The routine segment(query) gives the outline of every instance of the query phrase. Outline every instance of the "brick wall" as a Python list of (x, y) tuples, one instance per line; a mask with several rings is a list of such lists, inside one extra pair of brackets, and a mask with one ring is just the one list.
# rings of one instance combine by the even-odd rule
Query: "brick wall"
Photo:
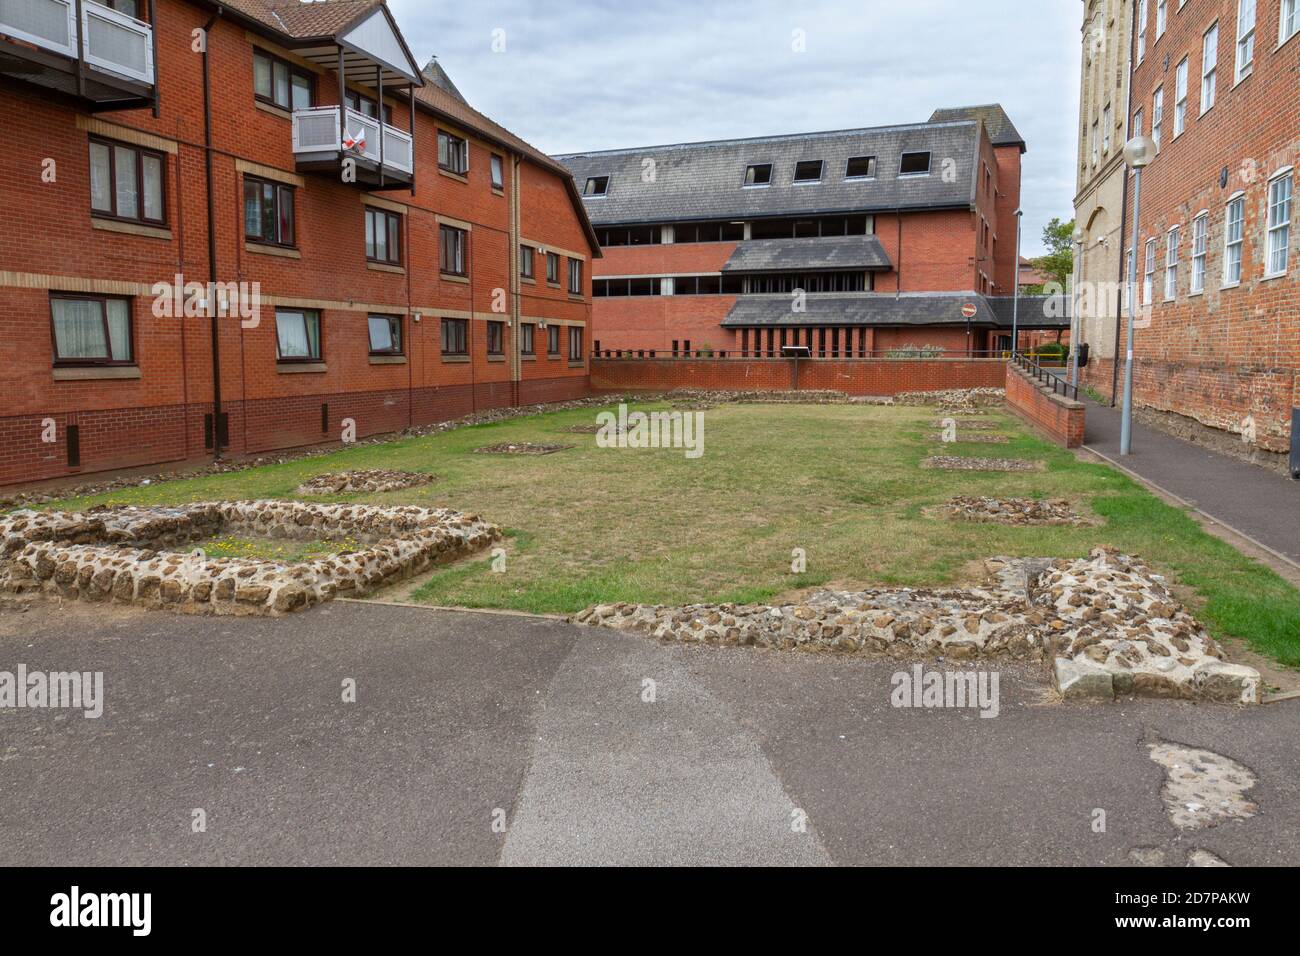
[[(1267, 191), (1270, 178), (1286, 166), (1300, 166), (1300, 98), (1296, 94), (1296, 78), (1300, 73), (1300, 35), (1279, 46), (1279, 2), (1258, 2), (1253, 74), (1234, 82), (1237, 0), (1189, 0), (1183, 7), (1170, 2), (1167, 33), (1156, 39), (1154, 2), (1150, 6), (1145, 61), (1133, 69), (1133, 110), (1144, 110), (1144, 132), (1151, 134), (1154, 90), (1164, 87), (1164, 120), (1161, 152), (1143, 173), (1138, 258), (1140, 283), (1147, 239), (1157, 240), (1152, 313), (1135, 327), (1136, 404), (1180, 416), (1237, 435), (1253, 423), (1258, 449), (1281, 453), (1290, 447), (1290, 409), (1300, 403), (1300, 200), (1292, 201), (1289, 272), (1278, 278), (1266, 278)], [(1229, 201), (1237, 193), (1245, 197), (1245, 227), (1241, 283), (1235, 287), (1223, 286), (1225, 212)], [(1216, 102), (1201, 114), (1202, 35), (1217, 19), (1219, 27)], [(1193, 221), (1203, 210), (1209, 214), (1207, 273), (1204, 293), (1191, 292)], [(1179, 262), (1175, 298), (1165, 301), (1163, 276), (1170, 228), (1180, 226)], [(1173, 136), (1177, 64), (1186, 56), (1189, 64), (1185, 132)], [(1109, 380), (1099, 381), (1110, 369), (1089, 369), (1086, 380), (1109, 394)], [(1296, 195), (1300, 198), (1300, 174), (1292, 172)]]
[(1064, 447), (1071, 448), (1081, 447), (1084, 439), (1085, 407), (1082, 403), (1056, 394), (1013, 365), (1008, 365), (1006, 375), (1006, 407), (1031, 426), (1034, 430)]
[[(990, 168), (994, 189), (986, 189), (981, 172), (973, 209), (879, 213), (874, 218), (874, 232), (895, 268), (874, 275), (874, 290), (880, 292), (981, 291), (981, 275), (989, 281), (988, 294), (1012, 294), (1015, 270), (1014, 211), (1019, 204), (1020, 147), (992, 147), (985, 135), (980, 144), (980, 160)], [(739, 332), (720, 327), (737, 297), (714, 295), (673, 295), (636, 297), (604, 297), (593, 300), (592, 337), (602, 351), (625, 349), (670, 352), (675, 340), (682, 349), (689, 340), (692, 349), (739, 350)], [(663, 276), (718, 273), (737, 247), (736, 241), (612, 247), (596, 264), (596, 277)], [(964, 327), (920, 333), (909, 330), (877, 330), (886, 349), (905, 344), (924, 344), (923, 339), (942, 339), (946, 346), (962, 351), (989, 347), (984, 332), (977, 331), (968, 345)], [(993, 240), (988, 249), (979, 248), (980, 218), (988, 221)]]
[[(557, 172), (439, 114), (416, 112), (416, 189), (368, 194), (329, 175), (297, 172), (288, 116), (254, 106), (252, 36), (225, 18), (210, 31), (217, 281), (249, 284), (261, 292), (261, 312), (256, 327), (244, 328), (237, 319), (219, 319), (223, 409), (229, 417), (229, 452), (237, 454), (339, 439), (342, 418), (354, 418), (359, 437), (444, 419), (487, 406), (575, 398), (587, 391), (587, 363), (568, 361), (569, 336), (582, 329), (589, 352), (591, 258), (583, 222)], [(204, 417), (212, 412), (210, 319), (155, 316), (153, 286), (160, 282), (208, 280), (201, 57), (191, 50), (191, 31), (204, 25), (211, 12), (183, 0), (159, 0), (157, 14), (160, 117), (146, 110), (91, 113), (75, 103), (0, 77), (0, 121), (14, 139), (0, 157), (0, 186), (10, 208), (23, 213), (0, 233), (0, 367), (4, 368), (5, 401), (0, 408), (0, 484), (205, 456)], [(50, 297), (57, 290), (129, 296), (136, 377), (65, 380), (54, 371)], [(165, 154), (165, 227), (148, 235), (123, 233), (90, 214), (89, 129), (111, 140), (134, 143), (144, 134)], [(295, 185), (296, 245), (290, 256), (266, 254), (243, 239), (243, 167), (251, 162)], [(536, 329), (537, 359), (511, 363), (515, 329), (506, 329), (506, 359), (486, 355), (487, 321), (512, 318), (516, 238), (560, 254), (561, 286), (547, 285), (543, 255), (538, 257), (540, 284), (518, 286), (521, 320), (560, 326), (560, 355), (546, 355), (546, 331)], [(321, 317), (323, 352), (321, 366), (305, 373), (276, 361), (275, 306), (316, 309)], [(403, 269), (371, 269), (364, 254), (366, 196), (377, 196), (402, 214)], [(439, 216), (469, 226), (468, 281), (451, 281), (439, 273)], [(372, 313), (402, 317), (405, 362), (372, 362), (366, 320)], [(436, 133), (442, 128), (469, 139), (469, 173), (463, 179), (442, 174), (437, 167)], [(470, 359), (446, 362), (440, 351), (440, 317), (469, 320)], [(316, 104), (337, 103), (334, 73), (316, 72)], [(568, 259), (584, 259), (582, 295), (568, 292)], [(78, 424), (82, 463), (68, 465), (66, 428)], [(505, 188), (490, 186), (491, 155), (505, 158)], [(407, 104), (391, 99), (393, 125), (406, 129), (411, 118)], [(56, 442), (42, 443), (43, 421), (56, 421)], [(511, 209), (517, 198), (519, 226), (513, 235)], [(327, 429), (321, 430), (321, 405), (328, 405)], [(56, 175), (41, 176), (50, 159)]]
[(799, 361), (797, 385), (794, 376), (794, 362), (782, 359), (655, 359), (592, 359), (591, 364), (591, 386), (594, 391), (664, 391), (680, 388), (731, 390), (788, 390), (796, 387), (803, 390), (839, 390), (851, 395), (889, 396), (908, 391), (928, 391), (953, 388), (1004, 387), (1006, 364), (998, 360), (968, 359), (906, 360), (895, 359), (809, 360)]

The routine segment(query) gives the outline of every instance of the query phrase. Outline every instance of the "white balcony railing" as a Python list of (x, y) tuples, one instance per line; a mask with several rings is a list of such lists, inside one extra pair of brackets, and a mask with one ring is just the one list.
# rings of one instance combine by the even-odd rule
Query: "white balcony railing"
[[(91, 0), (83, 0), (80, 29), (85, 62), (99, 70), (150, 85), (154, 84), (152, 26)], [(78, 28), (75, 0), (0, 0), (0, 32), (62, 55), (75, 58), (78, 52)]]
[[(330, 106), (296, 110), (293, 114), (292, 144), (295, 155), (299, 160), (330, 159), (342, 150), (379, 165), (380, 159), (380, 135), (382, 126), (383, 144), (383, 167), (409, 174), (413, 173), (413, 142), (410, 134), (350, 108), (345, 110), (346, 129), (341, 128), (339, 108)], [(360, 144), (349, 150), (342, 145), (346, 137)]]
[(84, 2), (82, 12), (85, 62), (102, 69), (150, 85), (154, 82), (152, 30), (150, 25), (95, 2)]

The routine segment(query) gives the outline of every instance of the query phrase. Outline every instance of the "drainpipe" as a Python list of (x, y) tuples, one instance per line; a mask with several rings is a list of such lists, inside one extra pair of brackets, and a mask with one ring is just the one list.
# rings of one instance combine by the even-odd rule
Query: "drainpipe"
[(213, 449), (214, 461), (220, 461), (222, 448), (221, 437), (222, 406), (221, 395), (219, 328), (217, 311), (212, 300), (217, 280), (216, 240), (210, 67), (210, 32), (225, 10), (219, 5), (216, 11), (204, 27), (204, 43), (202, 61), (202, 73), (204, 120), (205, 180), (208, 242), (209, 301), (213, 388)]
[(903, 257), (903, 244), (902, 229), (901, 210), (896, 214), (897, 230), (897, 263), (895, 268), (896, 274), (896, 299), (901, 298), (901, 269)]
[(85, 77), (84, 73), (85, 59), (84, 52), (85, 44), (84, 35), (85, 31), (84, 26), (85, 21), (83, 9), (83, 0), (76, 0), (75, 9), (77, 49), (77, 67), (76, 86), (78, 97), (85, 98)]
[[(520, 183), (520, 155), (510, 151), (511, 176), (510, 181), (510, 215), (509, 236), (510, 248), (507, 260), (510, 268), (511, 308), (512, 343), (510, 361), (512, 384), (512, 401), (515, 406), (519, 406), (522, 386), (522, 358), (521, 348), (522, 316), (522, 294), (519, 263), (521, 236)], [(534, 342), (534, 355), (536, 352), (536, 342)]]
[(156, 0), (148, 0), (147, 14), (151, 28), (151, 38), (152, 56), (154, 67), (154, 79), (151, 110), (153, 118), (157, 120), (160, 116), (160, 92), (158, 57), (158, 34), (159, 30), (156, 13)]

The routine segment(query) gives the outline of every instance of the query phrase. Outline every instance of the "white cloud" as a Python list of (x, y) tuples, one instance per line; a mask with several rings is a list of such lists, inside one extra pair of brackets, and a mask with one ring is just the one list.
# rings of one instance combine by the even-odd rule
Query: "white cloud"
[[(757, 0), (679, 0), (526, 2), (522, 0), (480, 0), (473, 4), (431, 4), (424, 0), (388, 0), (415, 57), (423, 64), (433, 53), (472, 104), (542, 150), (553, 153), (925, 121), (936, 107), (1000, 102), (1027, 141), (1022, 187), (1025, 255), (1041, 253), (1040, 229), (1052, 216), (1070, 217), (1074, 192), (1079, 61), (1079, 9), (1076, 0), (1000, 0), (992, 4), (957, 0), (810, 0), (800, 6)], [(794, 30), (804, 30), (806, 53), (792, 50)], [(493, 52), (494, 29), (504, 31), (505, 52)]]

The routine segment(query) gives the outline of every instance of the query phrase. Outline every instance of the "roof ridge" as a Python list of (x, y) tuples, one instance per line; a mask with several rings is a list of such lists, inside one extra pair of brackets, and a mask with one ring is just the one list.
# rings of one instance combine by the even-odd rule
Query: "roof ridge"
[(693, 148), (716, 146), (730, 146), (743, 143), (755, 143), (769, 141), (783, 141), (855, 134), (878, 133), (915, 129), (945, 127), (974, 126), (980, 121), (972, 119), (933, 121), (865, 127), (783, 134), (772, 134), (761, 136), (684, 142), (599, 150), (592, 150), (553, 154), (552, 158), (560, 161), (588, 156), (626, 154), (657, 150)]

